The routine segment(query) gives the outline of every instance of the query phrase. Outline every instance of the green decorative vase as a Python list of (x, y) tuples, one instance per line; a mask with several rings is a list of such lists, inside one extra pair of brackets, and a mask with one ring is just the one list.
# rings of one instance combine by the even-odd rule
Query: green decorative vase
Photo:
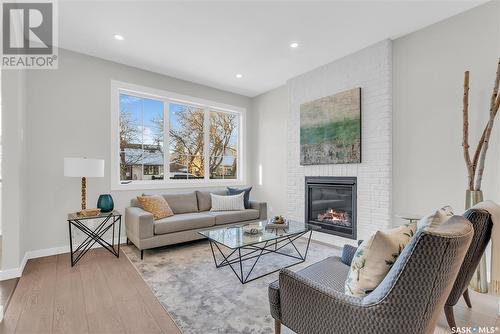
[(114, 203), (112, 198), (110, 194), (104, 194), (100, 195), (97, 203), (97, 207), (104, 213), (111, 212), (114, 208)]
[[(474, 291), (482, 293), (487, 293), (488, 291), (487, 273), (486, 266), (486, 258), (484, 253), (472, 277), (469, 285)], [(478, 203), (483, 201), (483, 195), (482, 191), (477, 191), (467, 190), (466, 195), (465, 208), (468, 209)]]

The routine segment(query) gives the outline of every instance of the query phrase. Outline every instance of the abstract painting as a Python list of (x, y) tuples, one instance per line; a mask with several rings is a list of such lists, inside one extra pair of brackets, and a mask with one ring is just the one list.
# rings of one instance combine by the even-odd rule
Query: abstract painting
[(355, 88), (346, 91), (305, 103), (300, 106), (300, 161), (301, 165), (333, 164), (361, 163), (361, 88)]

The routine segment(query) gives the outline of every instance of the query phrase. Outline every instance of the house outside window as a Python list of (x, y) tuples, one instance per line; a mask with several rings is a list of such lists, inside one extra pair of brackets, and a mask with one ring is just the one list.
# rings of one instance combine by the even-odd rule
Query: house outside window
[(113, 190), (126, 189), (135, 189), (244, 184), (244, 160), (243, 127), (245, 109), (167, 92), (120, 82), (112, 81), (111, 89), (112, 109), (112, 151), (111, 168), (112, 186)]

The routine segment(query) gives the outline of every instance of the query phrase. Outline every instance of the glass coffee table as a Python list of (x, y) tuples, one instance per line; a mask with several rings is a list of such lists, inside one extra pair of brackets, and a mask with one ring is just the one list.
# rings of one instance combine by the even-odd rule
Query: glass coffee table
[[(266, 228), (267, 221), (260, 221), (247, 224), (235, 225), (204, 230), (198, 233), (208, 238), (216, 268), (229, 266), (242, 284), (247, 283), (280, 270), (280, 269), (289, 267), (305, 261), (310, 242), (312, 231), (312, 227), (308, 224), (302, 222), (288, 221), (287, 227), (271, 228)], [(283, 256), (297, 260), (283, 266), (255, 277), (250, 277), (260, 258), (268, 253), (277, 256)], [(255, 234), (249, 234), (244, 232), (243, 227), (247, 225), (257, 225), (262, 227), (262, 232)], [(300, 252), (296, 244), (297, 239), (308, 234), (307, 243), (304, 251)], [(217, 261), (216, 252), (220, 254), (222, 260)], [(283, 251), (286, 246), (289, 252)]]

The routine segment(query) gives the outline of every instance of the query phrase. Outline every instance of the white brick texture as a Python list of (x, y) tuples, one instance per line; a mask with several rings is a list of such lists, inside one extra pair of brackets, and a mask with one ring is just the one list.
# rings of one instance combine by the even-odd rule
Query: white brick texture
[[(358, 239), (365, 239), (378, 229), (389, 227), (392, 215), (392, 45), (392, 41), (386, 40), (338, 60), (291, 79), (287, 83), (289, 98), (287, 173), (287, 216), (293, 219), (303, 220), (305, 212), (305, 176), (356, 176), (358, 184), (358, 204), (357, 229)], [(356, 87), (361, 87), (362, 141), (362, 162), (358, 164), (300, 166), (299, 153), (300, 104)], [(327, 240), (340, 246), (345, 243), (350, 243), (347, 239), (328, 235)], [(325, 240), (325, 236), (315, 232), (315, 239)]]

